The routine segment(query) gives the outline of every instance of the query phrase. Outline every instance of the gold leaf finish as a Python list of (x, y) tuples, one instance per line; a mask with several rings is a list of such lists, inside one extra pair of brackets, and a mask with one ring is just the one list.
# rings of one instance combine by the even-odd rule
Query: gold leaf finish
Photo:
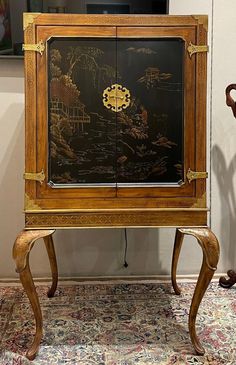
[(207, 45), (196, 45), (194, 44), (190, 41), (189, 45), (187, 49), (188, 52), (190, 57), (191, 58), (193, 54), (197, 53), (208, 52), (209, 50), (209, 46)]
[[(25, 225), (26, 229), (33, 228), (70, 228), (85, 228), (92, 227), (90, 228), (99, 227), (126, 227), (130, 226), (135, 227), (149, 227), (172, 226), (189, 226), (189, 211), (174, 211), (175, 219), (173, 222), (173, 211), (166, 211), (165, 213), (156, 211), (148, 212), (144, 211), (140, 212), (135, 211), (130, 213), (118, 212), (111, 213), (105, 212), (98, 213), (88, 212), (60, 214), (45, 213), (42, 209), (40, 213), (26, 213), (25, 220)], [(200, 211), (192, 211), (191, 214), (192, 220), (195, 220), (195, 224), (199, 226), (204, 226), (206, 221), (207, 211)]]
[(196, 204), (195, 202), (192, 206), (192, 208), (205, 208), (206, 206), (206, 191), (201, 197), (197, 199)]
[(45, 179), (45, 174), (43, 170), (41, 172), (37, 173), (24, 173), (23, 178), (26, 180), (31, 180), (40, 182), (41, 185)]
[(204, 29), (206, 30), (204, 31), (208, 31), (208, 16), (206, 15), (193, 15), (193, 18), (197, 20), (199, 24), (202, 24)]
[(39, 43), (35, 44), (23, 44), (22, 46), (22, 50), (25, 51), (33, 51), (38, 52), (42, 57), (42, 55), (45, 50), (45, 46), (42, 40), (40, 40)]
[(193, 180), (200, 179), (204, 179), (208, 178), (208, 173), (206, 172), (201, 172), (193, 171), (190, 169), (188, 169), (187, 175), (186, 175), (189, 182), (190, 184)]
[(42, 13), (35, 13), (31, 12), (33, 13), (24, 13), (23, 16), (23, 30), (25, 30), (29, 27), (28, 26), (34, 23), (34, 19), (35, 19)]
[(35, 204), (34, 200), (31, 200), (29, 196), (26, 193), (25, 196), (25, 210), (41, 210), (40, 206), (39, 206), (36, 204)]

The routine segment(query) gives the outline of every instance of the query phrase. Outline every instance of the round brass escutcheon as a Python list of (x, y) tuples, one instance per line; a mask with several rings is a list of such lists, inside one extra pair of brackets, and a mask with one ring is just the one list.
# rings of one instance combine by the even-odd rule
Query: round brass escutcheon
[(121, 85), (117, 84), (113, 84), (105, 89), (103, 93), (103, 103), (106, 108), (111, 110), (115, 112), (119, 112), (124, 109), (125, 109), (129, 106), (131, 101), (130, 98), (130, 91), (126, 88)]

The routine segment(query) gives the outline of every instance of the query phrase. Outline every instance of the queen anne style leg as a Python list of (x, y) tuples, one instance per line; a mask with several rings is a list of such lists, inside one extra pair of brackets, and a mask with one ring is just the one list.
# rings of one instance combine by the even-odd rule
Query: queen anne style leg
[(176, 233), (175, 237), (174, 248), (173, 252), (172, 261), (171, 275), (172, 285), (176, 294), (179, 295), (181, 294), (181, 291), (177, 284), (176, 278), (177, 266), (180, 253), (183, 241), (184, 235), (179, 229), (176, 229)]
[(203, 355), (205, 351), (198, 339), (196, 332), (195, 324), (199, 306), (207, 288), (210, 282), (217, 267), (218, 262), (219, 258), (219, 245), (218, 241), (216, 237), (210, 229), (207, 227), (205, 228), (186, 228), (176, 230), (176, 234), (173, 254), (172, 265), (172, 282), (175, 293), (179, 295), (180, 291), (176, 281), (176, 272), (177, 264), (183, 240), (185, 234), (188, 235), (194, 236), (197, 240), (201, 247), (203, 252), (203, 258), (202, 265), (198, 280), (197, 282), (192, 300), (189, 316), (189, 330), (192, 343), (198, 355)]
[(49, 298), (53, 297), (57, 288), (58, 278), (58, 271), (56, 257), (53, 240), (52, 235), (50, 235), (44, 237), (44, 241), (47, 251), (49, 259), (52, 275), (52, 284), (50, 289), (49, 289), (47, 294)]
[[(54, 232), (54, 230), (33, 230), (31, 231), (22, 231), (18, 236), (14, 244), (13, 251), (13, 257), (15, 261), (16, 265), (16, 271), (19, 273), (21, 282), (29, 299), (30, 303), (32, 307), (35, 319), (36, 325), (36, 333), (33, 342), (28, 350), (26, 355), (28, 359), (32, 360), (35, 358), (42, 336), (42, 315), (37, 293), (33, 280), (29, 265), (29, 254), (33, 246), (35, 241), (40, 238), (48, 238), (45, 242), (49, 255), (51, 267), (53, 266), (54, 269), (52, 270), (55, 276), (55, 266), (51, 263), (54, 259), (52, 247), (53, 247), (52, 241), (50, 237)], [(56, 281), (54, 278), (52, 287), (49, 292), (53, 295)]]

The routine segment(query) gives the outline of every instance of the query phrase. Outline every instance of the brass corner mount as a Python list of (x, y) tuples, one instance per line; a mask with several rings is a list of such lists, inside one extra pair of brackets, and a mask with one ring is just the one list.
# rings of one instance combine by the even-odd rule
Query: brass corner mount
[(34, 23), (34, 20), (42, 13), (30, 12), (27, 12), (23, 13), (23, 30), (25, 31), (28, 27), (29, 26)]
[(208, 15), (192, 15), (193, 18), (197, 20), (199, 24), (201, 24), (206, 31), (208, 31)]

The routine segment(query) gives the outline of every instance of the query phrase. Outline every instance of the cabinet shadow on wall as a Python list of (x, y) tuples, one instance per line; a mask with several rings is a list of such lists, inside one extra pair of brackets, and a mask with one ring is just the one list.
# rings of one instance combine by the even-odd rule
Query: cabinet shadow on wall
[(218, 145), (214, 145), (212, 149), (212, 165), (213, 171), (216, 176), (217, 181), (220, 193), (219, 197), (221, 206), (221, 224), (220, 231), (222, 239), (222, 247), (223, 255), (227, 255), (226, 259), (228, 259), (232, 269), (233, 269), (236, 263), (235, 261), (236, 251), (236, 199), (235, 197), (236, 185), (234, 185), (234, 176), (236, 172), (236, 153), (232, 158), (228, 166), (222, 150)]
[(160, 255), (160, 238), (158, 229), (145, 229), (127, 229), (127, 239), (128, 243), (127, 250), (127, 257), (128, 267), (124, 268), (125, 240), (125, 236), (124, 229), (90, 229), (68, 230), (57, 230), (55, 237), (55, 247), (57, 254), (59, 269), (59, 274), (63, 277), (96, 276), (108, 277), (115, 276), (121, 277), (133, 275), (143, 276), (164, 274), (165, 275), (170, 274), (163, 267)]

